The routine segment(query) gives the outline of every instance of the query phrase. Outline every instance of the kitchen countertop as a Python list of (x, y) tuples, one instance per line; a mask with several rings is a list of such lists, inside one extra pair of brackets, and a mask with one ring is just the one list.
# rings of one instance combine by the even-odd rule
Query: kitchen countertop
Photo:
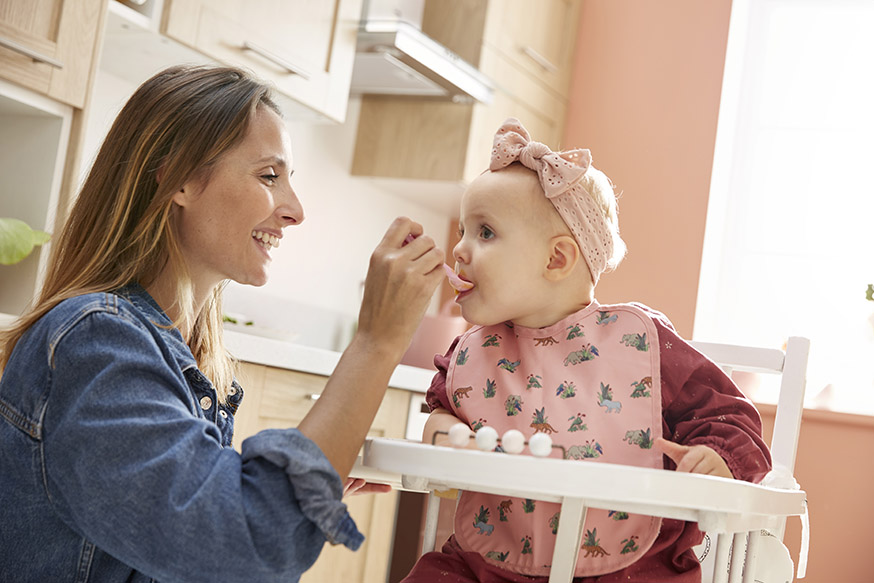
[[(226, 347), (237, 360), (314, 374), (327, 376), (332, 373), (341, 355), (339, 352), (296, 344), (291, 342), (234, 331), (226, 330), (224, 335)], [(391, 377), (389, 383), (389, 387), (421, 393), (426, 393), (435, 371), (400, 364)]]

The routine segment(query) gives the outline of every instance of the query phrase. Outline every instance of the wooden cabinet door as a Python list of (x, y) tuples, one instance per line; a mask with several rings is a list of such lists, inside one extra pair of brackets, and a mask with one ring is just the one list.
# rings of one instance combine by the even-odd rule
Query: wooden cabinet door
[[(469, 183), (488, 167), (494, 133), (507, 117), (518, 117), (535, 140), (560, 150), (567, 108), (567, 99), (579, 10), (579, 0), (487, 0), (438, 0), (431, 0), (426, 4), (423, 30), (472, 61), (495, 85), (494, 101), (489, 104), (459, 104), (413, 98), (365, 95), (362, 99), (351, 173), (356, 175)], [(555, 66), (555, 71), (538, 57), (543, 57)]]
[(493, 102), (488, 106), (476, 105), (473, 110), (464, 180), (471, 181), (489, 164), (494, 135), (502, 123), (509, 117), (518, 118), (534, 140), (541, 142), (555, 150), (560, 149), (566, 110), (566, 103), (562, 98), (538, 83), (532, 82), (528, 76), (505, 59), (492, 47), (484, 46), (480, 63), (483, 71), (497, 79)]
[(345, 117), (362, 0), (335, 0), (314, 2), (310, 0), (169, 0), (164, 12), (162, 32), (218, 61), (248, 68), (264, 79), (272, 80), (280, 92), (332, 119), (342, 121)]
[(0, 76), (13, 82), (78, 108), (83, 107), (89, 83), (99, 29), (106, 7), (106, 0), (3, 0), (0, 4)]
[(575, 44), (580, 2), (576, 0), (492, 0), (489, 4), (489, 13), (484, 42), (498, 51), (517, 67), (534, 77), (553, 90), (566, 97), (568, 93), (571, 66)]
[[(387, 494), (354, 496), (344, 500), (353, 518), (366, 539), (359, 551), (353, 552), (342, 546), (326, 545), (314, 566), (303, 575), (301, 583), (340, 583), (386, 581), (388, 572), (397, 502), (397, 492)], [(243, 362), (239, 376), (240, 383), (245, 391), (243, 402), (235, 417), (235, 446), (238, 450), (244, 438), (262, 429), (296, 427), (327, 383), (326, 377)], [(371, 427), (370, 436), (403, 438), (410, 397), (408, 392), (389, 388)]]

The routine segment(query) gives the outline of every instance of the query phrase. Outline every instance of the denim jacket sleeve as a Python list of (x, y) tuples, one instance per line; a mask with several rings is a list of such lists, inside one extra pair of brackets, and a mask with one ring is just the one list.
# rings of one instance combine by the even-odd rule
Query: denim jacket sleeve
[(50, 394), (45, 411), (43, 478), (54, 507), (65, 523), (108, 553), (154, 579), (165, 581), (293, 581), (317, 559), (325, 540), (357, 548), (363, 539), (343, 505), (341, 480), (316, 444), (294, 429), (264, 431), (242, 442), (242, 454), (222, 446), (216, 425), (197, 415), (197, 406), (181, 372), (148, 324), (131, 314), (96, 312), (83, 316), (59, 336), (52, 350)]

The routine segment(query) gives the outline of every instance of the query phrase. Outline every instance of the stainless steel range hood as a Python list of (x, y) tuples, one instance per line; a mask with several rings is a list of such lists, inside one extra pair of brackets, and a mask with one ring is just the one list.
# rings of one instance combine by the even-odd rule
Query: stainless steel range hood
[(493, 95), (493, 86), (488, 78), (453, 52), (423, 33), (415, 26), (402, 20), (374, 20), (365, 18), (359, 28), (357, 49), (351, 85), (351, 92), (361, 94), (380, 94), (418, 96), (447, 99), (457, 102), (472, 102), (491, 103)]

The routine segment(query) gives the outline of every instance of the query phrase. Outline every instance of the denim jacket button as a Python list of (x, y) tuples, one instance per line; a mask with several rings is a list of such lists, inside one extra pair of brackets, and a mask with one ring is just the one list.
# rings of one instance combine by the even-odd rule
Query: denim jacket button
[(228, 394), (232, 396), (235, 395), (236, 395), (237, 391), (236, 387), (232, 386), (231, 386), (228, 391)]
[(220, 410), (219, 413), (220, 414), (222, 418), (227, 418), (228, 415), (226, 411), (222, 410)]
[(200, 404), (203, 410), (207, 410), (211, 408), (212, 404), (212, 400), (209, 396), (205, 396), (200, 399)]

